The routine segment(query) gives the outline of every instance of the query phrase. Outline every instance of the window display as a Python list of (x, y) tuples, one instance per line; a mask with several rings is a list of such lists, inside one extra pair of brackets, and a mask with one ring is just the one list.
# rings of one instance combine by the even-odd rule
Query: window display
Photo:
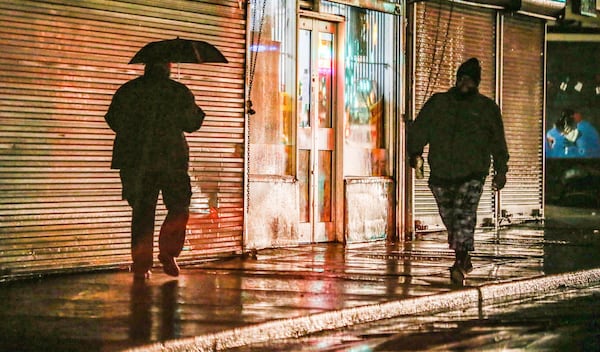
[(292, 124), (295, 89), (295, 1), (276, 0), (268, 1), (265, 5), (264, 0), (257, 0), (250, 3), (253, 8), (251, 12), (251, 38), (253, 42), (250, 47), (251, 62), (255, 63), (255, 68), (250, 96), (255, 114), (249, 116), (249, 159), (250, 173), (256, 175), (273, 175), (284, 176), (293, 174), (293, 168), (294, 142)]
[(394, 32), (394, 15), (326, 2), (323, 2), (323, 8), (326, 12), (342, 15), (347, 18), (346, 27), (345, 60), (346, 67), (345, 71), (344, 162), (344, 176), (390, 176), (390, 152), (388, 143), (391, 139), (394, 112), (390, 103), (393, 99), (393, 92), (398, 80), (393, 69), (397, 58), (396, 47), (388, 34)]
[(548, 47), (547, 115), (546, 126), (546, 158), (600, 158), (600, 72), (598, 68), (597, 58), (600, 53), (600, 44), (596, 43), (570, 42), (549, 42)]

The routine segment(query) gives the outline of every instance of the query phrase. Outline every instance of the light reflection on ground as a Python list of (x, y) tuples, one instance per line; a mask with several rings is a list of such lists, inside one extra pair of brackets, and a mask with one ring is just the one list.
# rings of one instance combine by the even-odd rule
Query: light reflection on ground
[(567, 290), (563, 292), (533, 299), (505, 302), (483, 307), (433, 314), (396, 318), (313, 335), (296, 339), (288, 339), (238, 348), (230, 351), (351, 351), (450, 351), (454, 350), (483, 351), (594, 351), (600, 350), (600, 286), (583, 289)]
[[(124, 271), (66, 275), (0, 285), (0, 350), (69, 350), (80, 351), (113, 350), (173, 339), (200, 335), (252, 324), (334, 310), (451, 291), (448, 272), (454, 256), (446, 244), (444, 233), (430, 233), (410, 242), (387, 243), (383, 241), (345, 246), (341, 244), (324, 244), (258, 251), (256, 259), (238, 258), (183, 267), (180, 278), (172, 280), (155, 267), (153, 277), (144, 285), (133, 285), (131, 274)], [(587, 211), (559, 210), (559, 216), (545, 225), (535, 224), (477, 233), (473, 263), (475, 268), (466, 281), (467, 286), (477, 286), (488, 283), (596, 267), (600, 267), (600, 235), (594, 233), (600, 217), (589, 217)], [(429, 327), (448, 331), (461, 322), (442, 319)], [(332, 341), (358, 341), (355, 335), (342, 334), (325, 340)], [(402, 331), (409, 331), (413, 325), (399, 322)], [(472, 325), (470, 333), (489, 327)], [(383, 332), (380, 337), (390, 338), (390, 332)]]

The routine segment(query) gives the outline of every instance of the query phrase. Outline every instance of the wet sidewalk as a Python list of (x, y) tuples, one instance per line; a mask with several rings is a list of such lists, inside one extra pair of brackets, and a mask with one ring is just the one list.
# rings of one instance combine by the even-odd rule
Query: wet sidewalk
[[(259, 251), (256, 258), (238, 258), (183, 268), (179, 279), (169, 278), (156, 267), (152, 278), (145, 284), (134, 284), (130, 273), (122, 271), (59, 276), (36, 281), (13, 282), (0, 286), (0, 350), (37, 351), (115, 351), (175, 339), (195, 336), (282, 319), (293, 318), (342, 309), (443, 293), (456, 290), (450, 285), (448, 267), (453, 263), (453, 254), (447, 247), (444, 234), (430, 232), (411, 242), (392, 244), (381, 242), (351, 245), (325, 244)], [(542, 227), (538, 224), (511, 227), (498, 231), (479, 232), (476, 236), (476, 250), (473, 255), (474, 270), (465, 282), (469, 287), (589, 268), (600, 267), (597, 253), (600, 246), (600, 236), (595, 228), (598, 222), (588, 222), (585, 226), (577, 228), (570, 223)]]

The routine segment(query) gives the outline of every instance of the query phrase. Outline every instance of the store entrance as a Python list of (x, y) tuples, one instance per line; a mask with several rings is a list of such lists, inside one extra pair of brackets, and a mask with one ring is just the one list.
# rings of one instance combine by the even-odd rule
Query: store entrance
[(302, 242), (325, 242), (334, 239), (336, 206), (335, 193), (337, 176), (336, 159), (336, 139), (334, 127), (337, 121), (335, 98), (337, 94), (337, 73), (336, 63), (337, 51), (336, 24), (311, 18), (301, 18), (299, 24), (298, 47), (298, 64), (297, 151), (297, 176), (299, 184), (300, 237)]

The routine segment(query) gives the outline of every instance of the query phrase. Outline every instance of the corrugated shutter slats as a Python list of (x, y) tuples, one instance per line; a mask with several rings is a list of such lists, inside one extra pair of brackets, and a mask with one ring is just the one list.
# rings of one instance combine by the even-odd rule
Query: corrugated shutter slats
[[(477, 57), (482, 63), (482, 80), (479, 88), (481, 93), (493, 99), (495, 98), (496, 76), (495, 68), (496, 64), (495, 50), (496, 44), (496, 11), (442, 1), (417, 3), (416, 20), (417, 31), (416, 36), (415, 89), (414, 95), (415, 103), (415, 117), (425, 102), (433, 93), (445, 91), (454, 85), (456, 71), (461, 63), (472, 57)], [(414, 181), (414, 219), (422, 221), (427, 226), (442, 224), (436, 203), (427, 184), (429, 170), (426, 162), (425, 167), (425, 179)], [(490, 179), (487, 178), (478, 211), (478, 224), (482, 223), (486, 218), (491, 220), (494, 216), (493, 204), (494, 200)]]
[(505, 210), (515, 218), (533, 218), (532, 210), (542, 210), (542, 127), (543, 105), (544, 25), (543, 21), (521, 16), (504, 16), (504, 30), (502, 104), (504, 122), (510, 156), (507, 184), (500, 194), (500, 209)]
[[(208, 115), (202, 130), (187, 136), (191, 152), (190, 171), (194, 193), (186, 246), (180, 259), (187, 261), (241, 251), (242, 244), (243, 192), (245, 9), (240, 9), (237, 1), (192, 1), (174, 0), (157, 2), (148, 0), (111, 1), (91, 0), (74, 2), (65, 0), (33, 1), (0, 0), (0, 64), (5, 68), (0, 75), (0, 279), (36, 273), (122, 265), (129, 262), (129, 233), (130, 209), (121, 198), (118, 172), (109, 169), (114, 135), (103, 119), (112, 95), (120, 85), (142, 73), (143, 65), (127, 65), (132, 55), (147, 42), (177, 37), (205, 40), (216, 45), (230, 61), (228, 65), (174, 65), (172, 76), (192, 89), (198, 103)], [(160, 205), (157, 214), (157, 231), (165, 215), (164, 206)]]

